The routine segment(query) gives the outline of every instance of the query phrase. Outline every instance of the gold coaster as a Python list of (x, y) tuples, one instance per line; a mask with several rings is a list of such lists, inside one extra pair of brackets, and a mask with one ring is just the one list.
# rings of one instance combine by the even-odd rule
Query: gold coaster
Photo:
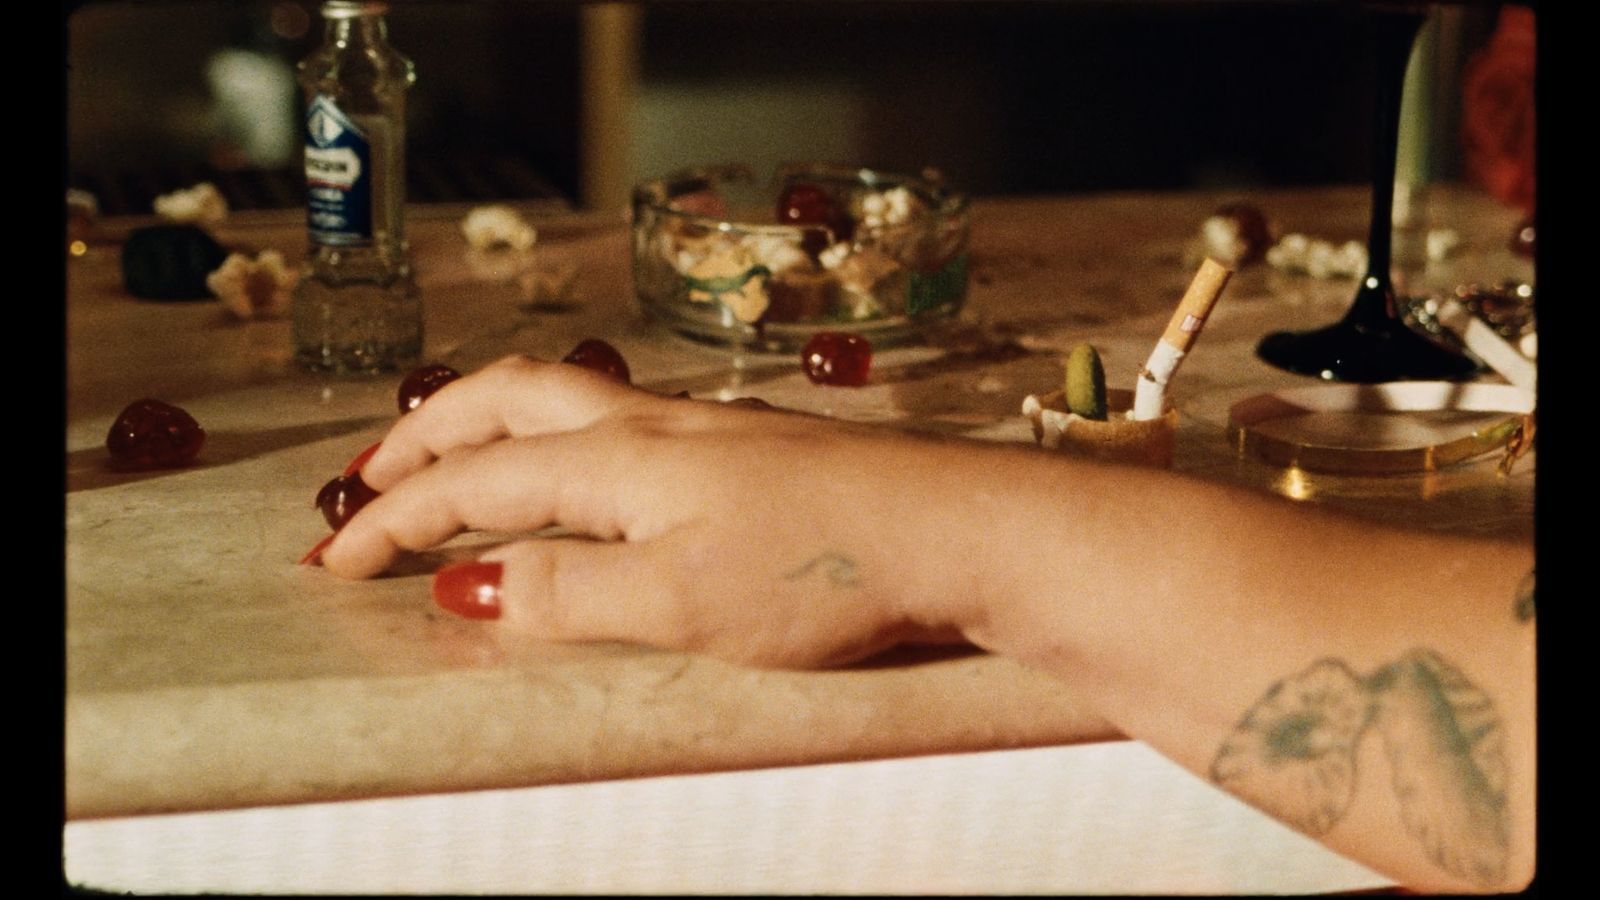
[[(1533, 434), (1535, 401), (1534, 393), (1511, 385), (1443, 382), (1397, 382), (1373, 385), (1323, 385), (1258, 394), (1236, 402), (1229, 409), (1228, 438), (1240, 454), (1250, 454), (1279, 466), (1295, 466), (1312, 471), (1346, 474), (1394, 474), (1432, 471), (1505, 447), (1507, 454), (1501, 466), (1503, 472), (1528, 449)], [(1303, 417), (1307, 424), (1322, 416), (1389, 415), (1402, 413), (1506, 413), (1504, 417), (1457, 438), (1438, 441), (1407, 442), (1403, 435), (1390, 444), (1381, 433), (1373, 445), (1285, 435), (1291, 420)]]

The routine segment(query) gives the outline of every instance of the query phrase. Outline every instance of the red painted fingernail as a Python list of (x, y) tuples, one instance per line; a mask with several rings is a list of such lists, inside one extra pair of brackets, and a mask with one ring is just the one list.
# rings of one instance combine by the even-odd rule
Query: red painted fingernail
[(436, 571), (432, 584), (432, 594), (437, 605), (446, 610), (466, 618), (483, 619), (497, 619), (500, 615), (500, 585), (503, 568), (502, 563), (469, 561), (445, 566)]
[(348, 476), (358, 473), (365, 464), (375, 453), (381, 445), (381, 441), (371, 445), (355, 457), (345, 468), (342, 474)]
[(321, 565), (321, 556), (323, 552), (331, 543), (338, 534), (334, 533), (327, 536), (317, 543), (299, 562), (300, 565)]

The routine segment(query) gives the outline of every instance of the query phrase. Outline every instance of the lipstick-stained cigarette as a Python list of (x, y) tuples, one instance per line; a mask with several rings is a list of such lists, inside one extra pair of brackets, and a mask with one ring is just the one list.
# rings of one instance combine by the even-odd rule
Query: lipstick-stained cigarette
[(1200, 333), (1212, 309), (1233, 273), (1231, 269), (1207, 257), (1192, 280), (1140, 374), (1136, 385), (1134, 406), (1129, 415), (1129, 419), (1140, 420), (1154, 419), (1161, 415), (1168, 382)]

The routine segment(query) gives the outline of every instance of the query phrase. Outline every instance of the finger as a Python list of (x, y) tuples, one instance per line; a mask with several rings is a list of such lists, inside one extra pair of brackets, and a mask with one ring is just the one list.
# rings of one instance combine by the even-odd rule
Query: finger
[(599, 373), (581, 367), (511, 356), (446, 385), (414, 411), (402, 416), (361, 469), (362, 480), (378, 491), (385, 491), (432, 461), (458, 448), (480, 446), (505, 437), (522, 437), (579, 429), (625, 407), (661, 399), (652, 394), (624, 385)]
[[(588, 535), (609, 538), (623, 535), (631, 522), (616, 495), (633, 496), (623, 487), (631, 469), (618, 456), (593, 453), (594, 436), (585, 432), (568, 432), (537, 437), (503, 440), (481, 447), (460, 449), (405, 479), (371, 501), (341, 529), (322, 554), (323, 564), (336, 575), (354, 578), (369, 577), (386, 569), (403, 550), (423, 550), (437, 545), (465, 530), (528, 531), (559, 524)], [(582, 471), (583, 478), (569, 476)]]
[[(683, 563), (694, 530), (693, 525), (643, 542), (603, 542), (566, 538), (534, 539), (500, 547), (483, 555), (478, 562), (442, 569), (435, 580), (435, 600), (448, 611), (479, 618), (498, 618), (502, 625), (552, 641), (618, 641), (675, 650), (705, 653), (736, 663), (766, 668), (798, 668), (844, 664), (876, 653), (902, 640), (902, 631), (866, 616), (835, 615), (813, 603), (773, 602), (783, 591), (755, 591), (745, 579)], [(498, 613), (486, 614), (484, 596), (492, 596)], [(498, 589), (485, 589), (486, 575), (498, 580)]]
[[(656, 546), (649, 542), (606, 542), (573, 538), (539, 538), (506, 545), (484, 554), (476, 565), (499, 564), (498, 615), (501, 625), (552, 641), (618, 641), (664, 647), (683, 646), (688, 640), (672, 624), (684, 620)], [(442, 569), (435, 580), (435, 601), (447, 610), (465, 614), (479, 596), (452, 583), (452, 573)], [(471, 563), (461, 567), (472, 575)]]

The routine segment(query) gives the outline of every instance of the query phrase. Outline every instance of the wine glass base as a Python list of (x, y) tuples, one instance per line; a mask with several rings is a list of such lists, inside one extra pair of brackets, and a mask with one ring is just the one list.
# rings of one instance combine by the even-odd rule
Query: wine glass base
[(1402, 322), (1390, 321), (1361, 325), (1342, 321), (1330, 326), (1306, 332), (1277, 332), (1266, 335), (1258, 344), (1257, 355), (1270, 364), (1294, 373), (1339, 382), (1376, 383), (1404, 380), (1448, 380), (1470, 377), (1479, 370), (1478, 364), (1468, 357), (1441, 347), (1413, 331)]

